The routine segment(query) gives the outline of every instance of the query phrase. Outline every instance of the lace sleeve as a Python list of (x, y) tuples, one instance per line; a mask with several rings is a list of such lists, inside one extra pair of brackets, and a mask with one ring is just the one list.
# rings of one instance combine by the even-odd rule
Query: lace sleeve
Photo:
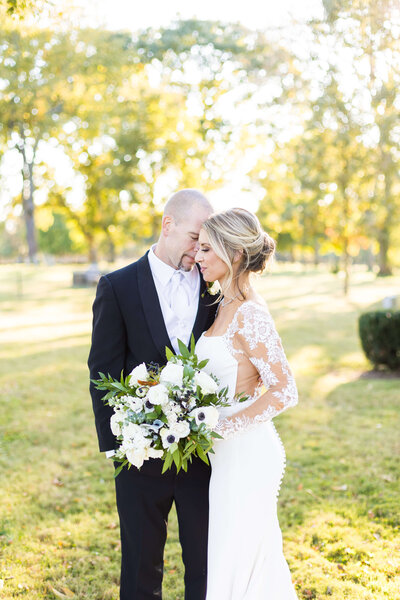
[[(233, 352), (241, 354), (254, 365), (266, 390), (262, 393), (259, 386), (253, 402), (248, 406), (233, 416), (221, 421), (218, 427), (219, 432), (226, 438), (231, 437), (234, 433), (263, 422), (268, 421), (288, 408), (297, 404), (298, 400), (297, 388), (273, 320), (266, 306), (263, 306), (253, 302), (248, 302), (242, 306), (237, 315), (235, 329), (230, 341)], [(246, 393), (246, 389), (236, 391)]]

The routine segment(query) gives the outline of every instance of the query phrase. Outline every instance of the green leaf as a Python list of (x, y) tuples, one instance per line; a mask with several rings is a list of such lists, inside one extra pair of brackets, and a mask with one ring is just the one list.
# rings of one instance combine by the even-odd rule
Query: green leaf
[(171, 467), (173, 460), (172, 455), (169, 453), (167, 453), (164, 461), (163, 470), (162, 468), (162, 473), (164, 473)]
[(209, 360), (209, 359), (205, 359), (201, 361), (200, 361), (197, 366), (200, 371), (202, 369), (208, 364)]
[(128, 460), (124, 460), (126, 461), (122, 462), (120, 466), (115, 469), (114, 473), (114, 477), (115, 479), (122, 470), (127, 463), (128, 465)]
[(190, 344), (190, 351), (192, 355), (195, 355), (195, 340), (193, 332), (191, 335)]
[(186, 378), (192, 379), (194, 377), (195, 371), (193, 368), (188, 365), (185, 365), (184, 368), (183, 373), (183, 377)]
[(198, 444), (196, 451), (197, 449), (197, 454), (201, 460), (207, 464), (209, 464), (208, 458), (202, 447), (199, 445)]
[(191, 444), (190, 447), (186, 448), (185, 447), (183, 458), (186, 459), (194, 452), (195, 452), (196, 448), (197, 448), (196, 444)]
[(168, 361), (169, 361), (175, 356), (174, 354), (168, 346), (165, 347), (165, 352), (167, 360)]
[(173, 454), (172, 456), (178, 472), (180, 472), (179, 471), (181, 464), (181, 457), (179, 449), (177, 449)]
[(179, 349), (182, 356), (182, 357), (187, 359), (190, 358), (190, 353), (188, 349), (184, 343), (179, 339), (177, 340)]

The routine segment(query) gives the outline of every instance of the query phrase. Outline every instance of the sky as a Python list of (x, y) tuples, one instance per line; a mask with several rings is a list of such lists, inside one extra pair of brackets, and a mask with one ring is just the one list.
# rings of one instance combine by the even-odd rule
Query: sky
[(304, 20), (321, 13), (322, 0), (202, 0), (195, 2), (188, 0), (151, 0), (146, 2), (135, 0), (79, 0), (85, 8), (85, 12), (91, 15), (94, 21), (101, 22), (112, 29), (126, 29), (135, 30), (147, 27), (165, 25), (178, 17), (186, 19), (194, 17), (207, 20), (237, 21), (248, 27), (258, 29), (264, 29), (281, 25), (287, 23), (292, 15), (299, 20)]

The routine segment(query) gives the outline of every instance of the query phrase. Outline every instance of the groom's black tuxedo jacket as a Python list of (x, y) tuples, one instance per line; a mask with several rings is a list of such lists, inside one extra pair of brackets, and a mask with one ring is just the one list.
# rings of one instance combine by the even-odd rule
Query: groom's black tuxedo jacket
[[(137, 364), (155, 362), (161, 365), (166, 364), (165, 347), (172, 347), (164, 321), (147, 254), (136, 262), (102, 277), (99, 282), (93, 308), (93, 323), (92, 344), (88, 361), (91, 379), (97, 379), (100, 371), (119, 379), (122, 369), (127, 375)], [(110, 450), (116, 447), (116, 440), (110, 429), (110, 418), (114, 410), (102, 402), (104, 391), (96, 390), (91, 382), (90, 386), (100, 451)], [(193, 332), (196, 341), (204, 330), (209, 328), (214, 319), (217, 304), (213, 304), (214, 299), (205, 293), (206, 285), (201, 278), (197, 315), (194, 323)]]

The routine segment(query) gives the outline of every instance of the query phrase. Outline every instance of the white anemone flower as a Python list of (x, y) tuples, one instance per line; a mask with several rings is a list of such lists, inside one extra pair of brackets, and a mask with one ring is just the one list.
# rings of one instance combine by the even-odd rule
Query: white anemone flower
[(189, 413), (190, 416), (194, 418), (197, 425), (205, 424), (208, 429), (214, 429), (218, 423), (219, 415), (218, 411), (213, 405), (208, 407), (202, 407), (196, 408)]
[(168, 428), (164, 428), (160, 430), (160, 434), (162, 442), (162, 444), (164, 448), (168, 448), (174, 443), (179, 441), (179, 436), (178, 436), (174, 433), (172, 429)]
[(135, 412), (140, 412), (143, 408), (143, 403), (144, 405), (143, 399), (139, 397), (127, 396), (126, 399), (126, 404), (130, 410), (134, 411)]

